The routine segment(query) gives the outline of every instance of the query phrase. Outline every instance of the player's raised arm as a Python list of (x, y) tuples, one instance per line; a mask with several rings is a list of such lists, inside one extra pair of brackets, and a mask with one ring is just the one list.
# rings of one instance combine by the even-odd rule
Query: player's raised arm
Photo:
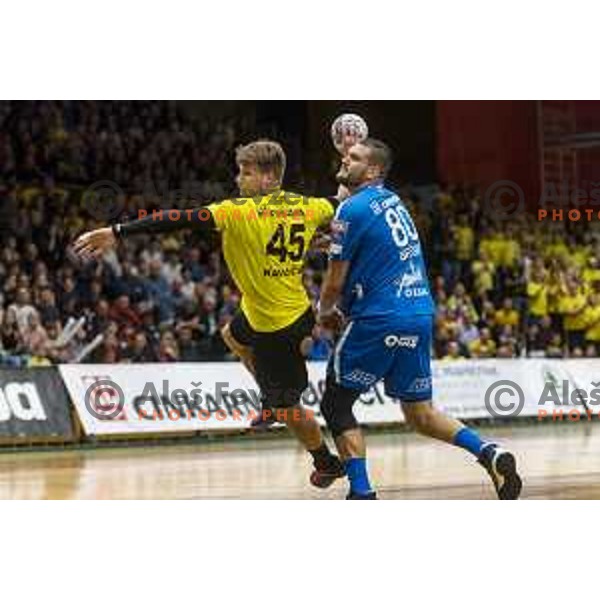
[[(347, 113), (339, 116), (335, 119), (331, 127), (331, 136), (333, 144), (340, 156), (344, 157), (352, 146), (366, 139), (369, 133), (369, 129), (365, 120), (357, 114)], [(351, 194), (348, 188), (344, 183), (339, 183), (336, 198), (338, 203), (346, 199)]]
[(174, 231), (186, 228), (215, 229), (216, 225), (211, 211), (207, 208), (198, 208), (196, 209), (172, 209), (156, 211), (149, 215), (133, 221), (96, 229), (80, 235), (74, 243), (72, 248), (75, 254), (83, 258), (94, 258), (100, 256), (115, 246), (119, 240), (137, 234), (154, 234)]

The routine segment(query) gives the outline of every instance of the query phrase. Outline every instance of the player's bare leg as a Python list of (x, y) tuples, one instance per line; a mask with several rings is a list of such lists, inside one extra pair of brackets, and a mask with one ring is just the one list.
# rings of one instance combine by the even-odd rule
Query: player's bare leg
[(344, 461), (354, 457), (366, 457), (366, 445), (362, 431), (358, 428), (346, 431), (342, 434), (334, 439), (334, 441), (340, 457)]
[(434, 408), (430, 401), (422, 402), (402, 402), (402, 407), (407, 423), (419, 433), (463, 448), (477, 457), (478, 461), (488, 472), (493, 482), (500, 499), (515, 499), (519, 497), (522, 486), (522, 482), (517, 470), (515, 457), (512, 453), (499, 447), (496, 443), (483, 441), (476, 431), (466, 426), (460, 421), (448, 416)]
[(250, 373), (255, 377), (255, 364), (253, 351), (250, 347), (239, 343), (234, 337), (231, 332), (230, 324), (228, 323), (222, 327), (221, 332), (222, 339), (231, 352), (238, 357)]
[(448, 443), (452, 443), (457, 433), (464, 427), (463, 423), (446, 415), (440, 411), (434, 409), (431, 402), (403, 402), (402, 408), (407, 424), (414, 428), (420, 434), (440, 440)]
[(323, 437), (319, 426), (313, 414), (305, 409), (300, 403), (290, 408), (272, 409), (273, 417), (279, 422), (284, 423), (308, 451), (314, 451), (322, 445), (323, 441)]

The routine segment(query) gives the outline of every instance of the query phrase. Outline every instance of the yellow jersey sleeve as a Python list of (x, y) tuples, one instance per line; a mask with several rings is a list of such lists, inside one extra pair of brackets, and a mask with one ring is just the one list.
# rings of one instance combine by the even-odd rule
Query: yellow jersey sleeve
[(222, 232), (226, 230), (229, 224), (233, 222), (236, 217), (239, 219), (240, 211), (239, 200), (234, 201), (229, 199), (224, 200), (212, 203), (206, 207), (211, 213), (213, 217), (217, 230)]
[(329, 222), (333, 217), (335, 213), (335, 209), (332, 202), (326, 198), (315, 198), (308, 204), (314, 213), (315, 225), (319, 227)]

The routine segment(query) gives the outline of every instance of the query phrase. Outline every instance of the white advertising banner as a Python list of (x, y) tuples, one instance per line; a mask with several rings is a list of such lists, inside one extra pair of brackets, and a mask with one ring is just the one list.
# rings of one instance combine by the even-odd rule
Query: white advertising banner
[(536, 417), (540, 420), (566, 418), (571, 414), (575, 418), (578, 413), (600, 410), (600, 359), (486, 359), (449, 362), (434, 361), (434, 400), (437, 407), (458, 418)]
[[(60, 371), (87, 435), (168, 433), (202, 430), (245, 429), (261, 409), (260, 396), (255, 382), (239, 362), (226, 363), (97, 364), (60, 365)], [(600, 413), (600, 359), (560, 360), (528, 359), (488, 359), (446, 362), (434, 361), (433, 370), (434, 403), (443, 411), (458, 418), (478, 418), (532, 416), (550, 418), (554, 411), (568, 412), (588, 409)], [(359, 422), (366, 424), (397, 423), (404, 421), (398, 402), (384, 395), (382, 383), (363, 395), (354, 409)], [(310, 384), (303, 396), (303, 404), (313, 412), (322, 424), (319, 408), (325, 384), (326, 363), (308, 363)]]
[[(251, 420), (261, 411), (259, 391), (254, 380), (239, 362), (228, 363), (124, 364), (66, 364), (60, 366), (60, 371), (87, 435), (181, 432), (186, 431), (248, 428)], [(402, 416), (399, 405), (384, 395), (382, 385), (362, 395), (355, 408), (357, 417), (361, 423), (402, 422)], [(303, 405), (314, 412), (319, 422), (323, 423), (319, 408), (325, 382), (326, 363), (308, 363), (310, 383), (303, 396)]]
[[(528, 392), (529, 383), (527, 370), (521, 363), (526, 361), (494, 359), (484, 360), (463, 360), (447, 362), (434, 361), (433, 370), (433, 393), (436, 406), (448, 414), (457, 418), (484, 418), (509, 416), (518, 411), (521, 415), (530, 416), (537, 414), (537, 406)], [(486, 405), (486, 393), (488, 398)]]
[(259, 394), (254, 380), (239, 363), (191, 363), (149, 364), (83, 364), (61, 365), (60, 370), (87, 435), (179, 432), (218, 429), (237, 429), (247, 427), (250, 421), (260, 410)]

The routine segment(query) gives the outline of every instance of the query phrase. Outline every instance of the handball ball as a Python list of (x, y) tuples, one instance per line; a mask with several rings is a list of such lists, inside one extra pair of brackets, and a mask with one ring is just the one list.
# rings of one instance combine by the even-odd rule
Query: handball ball
[(360, 116), (356, 114), (348, 113), (337, 117), (333, 123), (331, 129), (331, 134), (333, 143), (337, 151), (343, 153), (343, 140), (348, 135), (355, 135), (358, 141), (362, 141), (368, 137), (368, 127), (366, 121)]

